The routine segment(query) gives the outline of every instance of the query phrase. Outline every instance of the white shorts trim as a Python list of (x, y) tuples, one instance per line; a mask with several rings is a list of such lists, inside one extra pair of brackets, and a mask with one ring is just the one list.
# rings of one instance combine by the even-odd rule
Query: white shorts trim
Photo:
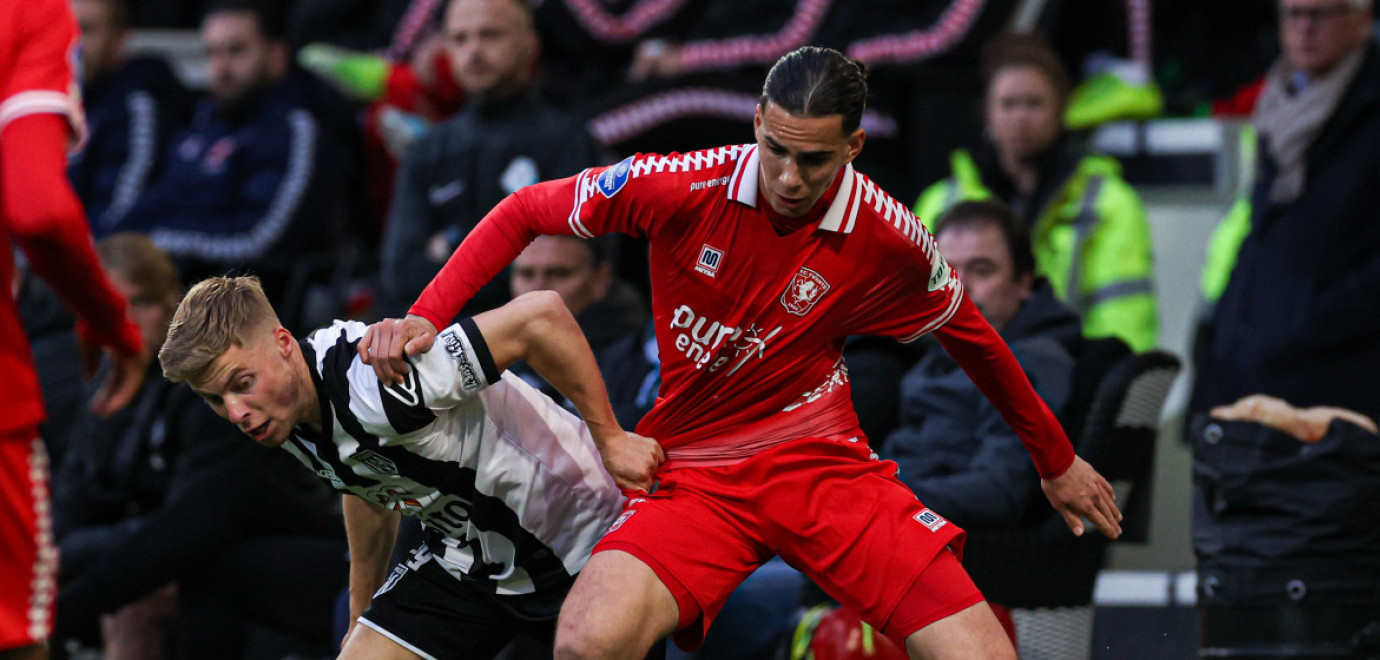
[(370, 621), (362, 616), (357, 619), (358, 623), (366, 626), (408, 650), (420, 656), (426, 660), (438, 660), (438, 659), (406, 641), (375, 623)]

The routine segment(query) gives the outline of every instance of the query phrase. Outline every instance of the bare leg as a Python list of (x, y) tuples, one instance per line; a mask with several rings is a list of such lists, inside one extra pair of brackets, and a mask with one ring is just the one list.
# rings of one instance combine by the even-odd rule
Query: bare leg
[(370, 627), (357, 623), (353, 627), (344, 644), (338, 660), (417, 660), (421, 657)]
[(911, 660), (1016, 660), (1017, 656), (1009, 639), (987, 603), (984, 601), (935, 622), (909, 635), (906, 639), (906, 651)]
[(674, 631), (679, 619), (679, 610), (674, 597), (649, 566), (627, 552), (610, 550), (593, 555), (575, 582), (561, 610), (556, 636), (555, 657), (560, 660), (637, 660), (644, 657), (653, 643)]

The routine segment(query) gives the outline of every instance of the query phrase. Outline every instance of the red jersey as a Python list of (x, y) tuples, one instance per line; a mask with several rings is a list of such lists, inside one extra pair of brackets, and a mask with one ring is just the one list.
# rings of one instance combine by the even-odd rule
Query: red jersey
[(848, 164), (815, 209), (817, 218), (801, 229), (780, 236), (773, 228), (773, 213), (758, 196), (759, 163), (756, 145), (738, 145), (679, 155), (636, 155), (610, 167), (589, 169), (575, 177), (531, 186), (515, 193), (493, 210), (457, 251), (411, 310), (442, 328), (470, 296), (539, 234), (572, 234), (588, 237), (617, 231), (649, 239), (654, 321), (661, 358), (662, 389), (656, 404), (638, 426), (638, 433), (658, 439), (670, 461), (709, 465), (735, 462), (775, 444), (802, 437), (859, 437), (842, 350), (846, 337), (857, 334), (885, 335), (907, 343), (962, 318), (958, 330), (941, 340), (1001, 410), (1029, 447), (1043, 476), (1059, 475), (1073, 460), (1071, 445), (996, 333), (980, 317), (927, 232), (909, 210)]
[[(83, 338), (130, 353), (139, 351), (139, 333), (124, 315), (124, 302), (109, 284), (95, 255), (82, 209), (65, 177), (64, 141), (82, 134), (82, 115), (75, 91), (76, 25), (66, 0), (30, 0), (0, 3), (0, 157), (0, 309), (0, 372), (5, 374), (4, 396), (0, 398), (0, 434), (35, 427), (42, 419), (42, 405), (28, 344), (18, 320), (11, 281), (14, 273), (11, 238), (24, 250), (33, 271), (41, 276), (84, 318)], [(30, 119), (17, 126), (20, 118), (53, 114), (62, 116), (67, 124), (66, 135), (57, 135), (61, 125)]]

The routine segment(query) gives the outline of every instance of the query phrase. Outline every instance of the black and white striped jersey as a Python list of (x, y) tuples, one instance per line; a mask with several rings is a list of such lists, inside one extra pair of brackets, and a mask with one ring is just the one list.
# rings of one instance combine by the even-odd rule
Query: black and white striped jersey
[(474, 322), (466, 319), (441, 331), (432, 350), (413, 358), (404, 383), (385, 387), (356, 355), (366, 324), (338, 321), (299, 342), (312, 371), (324, 423), (319, 433), (299, 425), (283, 446), (335, 488), (419, 518), (427, 529), (428, 547), (452, 575), (505, 595), (530, 593), (565, 581), (582, 569), (594, 545), (621, 508), (622, 494), (605, 470), (586, 424), (510, 373), (500, 375)]

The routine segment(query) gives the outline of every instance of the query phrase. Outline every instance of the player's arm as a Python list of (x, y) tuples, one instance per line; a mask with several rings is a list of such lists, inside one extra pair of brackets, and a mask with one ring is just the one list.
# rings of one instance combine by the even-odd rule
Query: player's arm
[(522, 295), (500, 308), (476, 315), (474, 322), (482, 335), (497, 368), (502, 371), (518, 360), (525, 361), (574, 405), (588, 426), (606, 467), (620, 487), (630, 489), (650, 487), (655, 470), (664, 459), (661, 448), (654, 440), (623, 431), (616, 419), (597, 364), (586, 339), (559, 294), (549, 291), (539, 291)]
[(95, 413), (107, 416), (127, 404), (141, 385), (145, 364), (139, 331), (125, 315), (125, 302), (109, 282), (94, 251), (82, 208), (65, 176), (68, 124), (63, 116), (49, 113), (22, 116), (4, 125), (0, 143), (0, 216), (12, 237), (25, 252), (33, 272), (41, 277), (80, 314), (79, 335), (83, 341), (107, 348), (115, 360), (108, 376), (90, 404)]
[(400, 514), (380, 505), (349, 494), (342, 496), (344, 517), (351, 563), (349, 577), (349, 629), (345, 636), (347, 640), (358, 618), (368, 606), (373, 596), (385, 581), (388, 569), (388, 562), (395, 544)]
[[(509, 265), (537, 235), (574, 235), (587, 238), (614, 232), (654, 238), (660, 223), (675, 215), (682, 178), (668, 163), (679, 156), (636, 155), (608, 168), (590, 168), (575, 176), (528, 186), (507, 197), (490, 211), (466, 237), (409, 310), (408, 318), (397, 324), (372, 327), (358, 346), (360, 356), (384, 382), (396, 382), (405, 368), (404, 351), (410, 356), (431, 348), (438, 328), (445, 328), (482, 286)], [(730, 155), (726, 149), (717, 155), (725, 158)]]
[(1071, 444), (1054, 414), (1036, 392), (1009, 348), (969, 299), (964, 295), (951, 319), (934, 331), (935, 336), (1018, 435), (1033, 459), (1042, 479), (1042, 486), (1051, 503), (1064, 517), (1070, 528), (1080, 536), (1083, 531), (1082, 518), (1088, 519), (1103, 533), (1112, 538), (1119, 536), (1121, 515), (1115, 504), (1111, 485), (1087, 463), (1075, 455)]
[(439, 328), (446, 327), (478, 290), (511, 263), (540, 234), (572, 234), (566, 219), (577, 184), (573, 178), (535, 184), (510, 195), (492, 209), (464, 239), (411, 308), (407, 317), (394, 324), (373, 324), (357, 347), (361, 360), (373, 367), (379, 379), (390, 383), (399, 382), (407, 367), (402, 355), (414, 355), (430, 349)]

